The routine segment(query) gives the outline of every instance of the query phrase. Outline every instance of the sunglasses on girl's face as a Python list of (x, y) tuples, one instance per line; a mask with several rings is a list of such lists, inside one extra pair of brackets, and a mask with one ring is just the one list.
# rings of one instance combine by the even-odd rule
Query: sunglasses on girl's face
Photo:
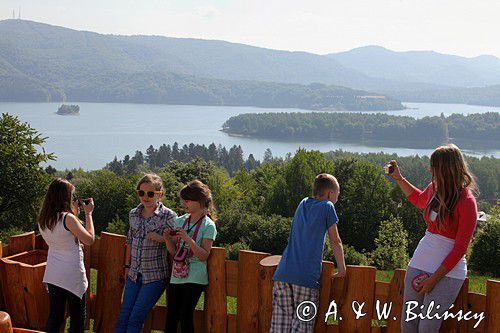
[(159, 194), (163, 192), (159, 191), (150, 191), (136, 190), (139, 197), (142, 197), (146, 195), (150, 198), (152, 198), (156, 195), (154, 194)]

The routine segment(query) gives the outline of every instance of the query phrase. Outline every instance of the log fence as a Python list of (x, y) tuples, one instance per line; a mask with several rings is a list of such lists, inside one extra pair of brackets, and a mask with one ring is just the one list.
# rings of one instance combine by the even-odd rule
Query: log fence
[[(209, 284), (204, 293), (204, 309), (195, 311), (195, 332), (227, 333), (268, 332), (272, 313), (272, 276), (276, 268), (269, 253), (240, 250), (238, 261), (226, 260), (226, 249), (214, 247), (211, 253), (208, 264)], [(321, 274), (319, 303), (316, 321), (315, 332), (328, 333), (344, 332), (379, 333), (399, 332), (400, 319), (403, 306), (404, 270), (396, 270), (390, 282), (376, 281), (376, 268), (367, 266), (348, 266), (345, 278), (333, 278), (334, 264), (324, 260)], [(46, 264), (47, 247), (40, 235), (36, 236), (33, 232), (12, 237), (7, 245), (0, 246), (0, 310), (5, 311), (0, 314), (0, 333), (30, 332), (43, 329), (48, 313), (48, 296), (41, 281)], [(119, 313), (124, 282), (122, 265), (125, 257), (125, 236), (103, 232), (93, 245), (85, 248), (85, 263), (89, 280), (91, 268), (97, 270), (97, 289), (95, 295), (87, 291), (87, 307), (88, 319), (93, 319), (93, 332), (111, 332)], [(463, 321), (451, 319), (444, 322), (441, 332), (460, 332), (495, 333), (500, 332), (500, 281), (488, 280), (486, 295), (469, 292), (467, 279), (454, 305), (453, 312), (459, 311), (475, 313), (484, 312), (485, 319), (474, 329), (475, 320)], [(148, 332), (164, 329), (167, 307), (156, 305), (148, 316), (143, 332)], [(331, 309), (334, 300), (337, 310), (337, 317), (325, 322), (325, 314)], [(236, 314), (228, 313), (228, 297), (236, 297)], [(388, 318), (377, 318), (384, 304), (392, 305)], [(357, 319), (353, 307), (362, 305), (363, 316)]]

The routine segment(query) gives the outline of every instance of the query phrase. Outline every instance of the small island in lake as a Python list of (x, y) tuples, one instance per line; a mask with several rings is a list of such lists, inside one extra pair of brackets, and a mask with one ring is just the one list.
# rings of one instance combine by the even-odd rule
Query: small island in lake
[(56, 113), (59, 115), (79, 115), (80, 107), (77, 105), (70, 105), (62, 104), (58, 109), (58, 110)]

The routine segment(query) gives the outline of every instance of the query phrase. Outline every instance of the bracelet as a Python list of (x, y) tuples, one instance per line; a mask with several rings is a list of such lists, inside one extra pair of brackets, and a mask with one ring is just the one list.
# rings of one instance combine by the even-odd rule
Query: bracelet
[(126, 264), (122, 266), (124, 267), (122, 268), (130, 268), (130, 264)]

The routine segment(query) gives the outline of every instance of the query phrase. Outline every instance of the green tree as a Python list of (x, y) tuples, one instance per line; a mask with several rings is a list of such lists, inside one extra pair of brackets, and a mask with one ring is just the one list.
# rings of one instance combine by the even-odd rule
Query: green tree
[(473, 270), (483, 274), (488, 273), (492, 274), (497, 277), (500, 276), (500, 268), (499, 264), (500, 260), (500, 206), (498, 205), (491, 210), (491, 214), (486, 222), (480, 226), (478, 231), (474, 239), (472, 247), (472, 252), (470, 258), (470, 265)]
[(372, 259), (374, 264), (378, 269), (387, 270), (393, 270), (397, 268), (405, 268), (408, 263), (409, 259), (407, 252), (407, 247), (408, 243), (407, 239), (408, 233), (404, 230), (402, 221), (398, 218), (390, 218), (390, 219), (383, 221), (380, 226), (377, 238), (375, 240), (376, 249), (372, 253)]
[(0, 184), (0, 229), (7, 228), (13, 226), (27, 230), (33, 228), (35, 219), (42, 199), (47, 186), (50, 181), (50, 176), (43, 170), (42, 163), (55, 159), (54, 155), (45, 153), (43, 146), (46, 139), (27, 123), (21, 122), (17, 117), (4, 113), (0, 118)]

